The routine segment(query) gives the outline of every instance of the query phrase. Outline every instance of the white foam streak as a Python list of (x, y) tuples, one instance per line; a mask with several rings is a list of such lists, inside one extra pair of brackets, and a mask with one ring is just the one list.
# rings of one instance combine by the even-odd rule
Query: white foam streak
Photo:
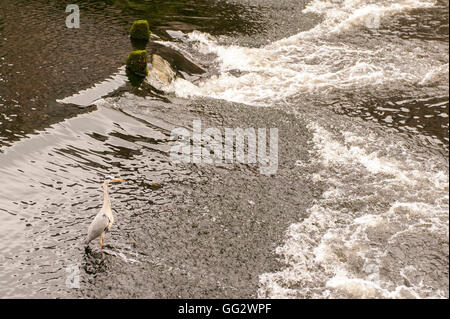
[[(415, 155), (402, 152), (409, 147), (402, 142), (379, 136), (374, 133), (362, 136), (346, 130), (341, 133), (342, 139), (337, 139), (335, 135), (316, 123), (311, 123), (310, 128), (314, 133), (315, 152), (310, 155), (324, 168), (316, 175), (316, 179), (326, 183), (329, 188), (318, 202), (308, 210), (306, 219), (289, 227), (284, 244), (275, 250), (287, 267), (279, 272), (260, 275), (259, 296), (275, 298), (334, 298), (338, 297), (365, 298), (446, 298), (449, 293), (434, 286), (432, 272), (444, 274), (443, 268), (448, 267), (448, 255), (442, 254), (440, 245), (428, 242), (438, 242), (448, 237), (448, 168), (438, 166), (438, 161), (420, 162)], [(377, 151), (370, 152), (364, 145), (380, 144), (375, 149), (383, 149), (386, 154), (382, 155)], [(362, 194), (359, 189), (372, 190)], [(404, 251), (401, 247), (406, 245), (410, 248)], [(416, 259), (425, 259), (421, 264)], [(408, 287), (403, 284), (404, 280), (408, 282)], [(404, 160), (397, 160), (398, 155)]]
[(442, 82), (449, 82), (449, 63), (448, 63), (438, 66), (432, 67), (430, 71), (426, 73), (422, 80), (419, 83), (419, 85), (428, 86), (434, 85), (438, 84)]
[[(341, 297), (370, 298), (409, 298), (448, 297), (448, 292), (438, 287), (448, 266), (448, 258), (440, 247), (448, 244), (448, 181), (448, 164), (435, 154), (414, 154), (414, 150), (405, 140), (394, 134), (362, 128), (355, 124), (346, 129), (329, 128), (317, 118), (308, 118), (309, 128), (313, 134), (312, 168), (320, 168), (311, 176), (312, 182), (319, 182), (326, 187), (322, 197), (307, 212), (308, 217), (287, 229), (285, 242), (275, 250), (287, 267), (277, 272), (261, 274), (258, 293), (259, 297), (282, 298), (318, 298)], [(220, 45), (213, 37), (199, 32), (188, 34), (188, 40), (203, 54), (216, 54), (219, 65), (219, 75), (193, 83), (180, 79), (175, 80), (169, 89), (182, 97), (204, 96), (257, 105), (270, 105), (294, 95), (305, 93), (327, 94), (335, 90), (352, 92), (361, 88), (384, 89), (425, 86), (448, 87), (448, 60), (442, 59), (442, 49), (427, 42), (397, 39), (393, 42), (376, 36), (356, 45), (357, 41), (336, 42), (337, 34), (343, 39), (361, 34), (360, 29), (381, 26), (395, 15), (416, 8), (432, 7), (435, 2), (418, 0), (376, 1), (359, 0), (329, 1), (314, 0), (304, 11), (324, 15), (324, 20), (314, 28), (260, 48), (250, 48)]]
[[(374, 87), (379, 88), (395, 85), (417, 85), (440, 84), (445, 81), (445, 69), (449, 64), (436, 61), (430, 53), (429, 46), (404, 47), (409, 43), (397, 42), (384, 42), (363, 48), (358, 45), (331, 42), (333, 34), (346, 32), (358, 26), (365, 26), (371, 14), (384, 17), (415, 8), (432, 6), (433, 2), (410, 0), (372, 4), (365, 1), (314, 1), (306, 8), (306, 12), (320, 12), (325, 15), (324, 21), (314, 28), (260, 48), (251, 48), (220, 45), (212, 36), (196, 31), (189, 34), (187, 38), (201, 54), (216, 54), (221, 74), (193, 84), (178, 78), (168, 90), (174, 92), (180, 97), (190, 98), (197, 96), (204, 96), (249, 104), (268, 105), (275, 101), (281, 101), (292, 95), (302, 93), (321, 93), (326, 94), (334, 90), (350, 90), (363, 87)], [(235, 70), (239, 70), (239, 75), (235, 75)]]
[(305, 13), (313, 13), (325, 16), (324, 22), (319, 25), (315, 28), (298, 36), (306, 38), (331, 35), (344, 32), (356, 27), (378, 28), (383, 21), (383, 19), (398, 13), (417, 8), (428, 8), (434, 6), (435, 1), (406, 0), (394, 1), (367, 1), (355, 0), (329, 1), (317, 0), (311, 2), (304, 10)]

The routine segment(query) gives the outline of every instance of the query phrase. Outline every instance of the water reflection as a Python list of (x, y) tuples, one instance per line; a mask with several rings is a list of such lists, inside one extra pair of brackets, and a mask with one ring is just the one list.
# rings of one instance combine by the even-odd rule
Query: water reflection
[(65, 98), (104, 80), (116, 73), (118, 68), (124, 64), (124, 58), (131, 49), (128, 34), (131, 22), (137, 19), (148, 19), (152, 31), (166, 39), (170, 38), (164, 30), (171, 29), (189, 31), (198, 29), (217, 34), (248, 33), (259, 31), (264, 27), (257, 20), (257, 14), (242, 6), (237, 6), (221, 1), (143, 1), (94, 1), (82, 0), (77, 2), (81, 9), (81, 22), (80, 29), (68, 29), (65, 25), (65, 3), (54, 0), (2, 0), (0, 11), (0, 108), (0, 153), (2, 146), (8, 146), (18, 140), (70, 117), (80, 114), (89, 110), (58, 104), (55, 100)]
[(166, 39), (170, 39), (164, 30), (179, 30), (184, 31), (201, 30), (212, 34), (237, 33), (251, 34), (261, 30), (264, 26), (256, 21), (260, 21), (258, 12), (239, 4), (222, 1), (195, 0), (181, 0), (177, 1), (159, 0), (154, 1), (124, 0), (110, 0), (97, 2), (97, 9), (105, 9), (111, 6), (120, 10), (122, 16), (127, 16), (144, 19), (148, 19), (151, 30)]
[(0, 177), (5, 181), (0, 197), (2, 221), (0, 228), (1, 243), (0, 248), (0, 296), (17, 297), (64, 297), (73, 293), (64, 286), (67, 264), (83, 264), (88, 272), (101, 270), (101, 262), (97, 269), (95, 254), (85, 255), (81, 242), (90, 221), (101, 206), (101, 181), (105, 175), (110, 174), (125, 178), (130, 181), (120, 187), (111, 187), (110, 195), (116, 209), (117, 227), (110, 235), (106, 248), (118, 256), (126, 250), (123, 228), (131, 227), (128, 214), (136, 208), (151, 202), (154, 207), (170, 201), (170, 196), (163, 196), (164, 186), (183, 171), (170, 165), (167, 155), (169, 131), (151, 123), (153, 119), (140, 115), (139, 120), (119, 110), (102, 107), (95, 111), (58, 124), (39, 135), (17, 142), (12, 149), (6, 149), (1, 158)]
[(127, 69), (126, 72), (126, 73), (128, 80), (133, 87), (135, 88), (139, 88), (145, 79), (145, 77), (144, 76), (140, 76), (132, 72)]
[(130, 38), (131, 44), (133, 48), (133, 50), (145, 50), (148, 43), (148, 41), (140, 39), (138, 39)]

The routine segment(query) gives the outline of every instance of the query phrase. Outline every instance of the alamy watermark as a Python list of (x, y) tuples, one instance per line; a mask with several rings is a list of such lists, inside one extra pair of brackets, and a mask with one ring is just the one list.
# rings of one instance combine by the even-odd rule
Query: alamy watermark
[(72, 264), (66, 267), (66, 272), (69, 273), (66, 278), (66, 287), (69, 288), (74, 288), (79, 289), (80, 287), (80, 270), (77, 264)]
[[(170, 158), (172, 162), (177, 163), (214, 164), (232, 163), (251, 164), (259, 163), (259, 170), (261, 174), (269, 175), (277, 173), (278, 167), (278, 128), (272, 128), (268, 129), (264, 128), (224, 128), (223, 132), (218, 128), (213, 127), (202, 130), (201, 120), (194, 120), (192, 132), (185, 128), (176, 128), (171, 131), (171, 140), (176, 142), (170, 149)], [(269, 137), (267, 137), (267, 131), (269, 131)]]
[(376, 12), (374, 12), (371, 14), (366, 16), (365, 20), (365, 24), (368, 29), (379, 29), (381, 24), (381, 19), (380, 15)]
[(66, 27), (69, 28), (80, 28), (80, 13), (79, 6), (75, 4), (70, 4), (66, 6), (66, 10), (65, 11), (66, 13), (70, 13), (66, 18)]

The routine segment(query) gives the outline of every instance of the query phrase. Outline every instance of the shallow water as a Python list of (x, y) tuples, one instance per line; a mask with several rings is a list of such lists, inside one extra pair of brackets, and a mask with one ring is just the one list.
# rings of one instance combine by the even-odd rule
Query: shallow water
[[(0, 297), (232, 297), (319, 298), (448, 298), (448, 4), (443, 1), (312, 1), (304, 3), (261, 1), (200, 2), (180, 1), (170, 6), (163, 2), (130, 2), (126, 8), (121, 1), (83, 2), (82, 28), (76, 32), (64, 28), (64, 6), (50, 1), (0, 1), (0, 175), (4, 185), (0, 194)], [(274, 178), (262, 176), (251, 166), (174, 165), (168, 158), (170, 131), (177, 126), (192, 128), (192, 120), (198, 117), (212, 126), (278, 127), (280, 132), (280, 169)], [(152, 96), (138, 97), (130, 93), (121, 69), (125, 55), (131, 48), (126, 33), (131, 20), (143, 17), (150, 19), (151, 28), (163, 39), (158, 43), (175, 49), (208, 72), (200, 77), (179, 79), (163, 89), (168, 100)], [(128, 183), (110, 188), (116, 221), (113, 231), (107, 235), (106, 257), (102, 262), (95, 243), (91, 253), (85, 253), (80, 243), (91, 220), (101, 206), (101, 182), (106, 174), (128, 179)], [(101, 95), (99, 87), (125, 90), (94, 102), (95, 106), (85, 107), (61, 103), (73, 95), (85, 98), (95, 84), (94, 94)], [(81, 289), (71, 289), (65, 284), (71, 264), (80, 268)], [(30, 24), (20, 29), (33, 36), (23, 38), (17, 24), (25, 18)]]

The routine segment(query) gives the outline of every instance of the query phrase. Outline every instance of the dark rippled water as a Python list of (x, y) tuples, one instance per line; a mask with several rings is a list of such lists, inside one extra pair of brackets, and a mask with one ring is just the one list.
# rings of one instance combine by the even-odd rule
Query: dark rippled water
[(75, 108), (62, 108), (54, 100), (64, 98), (105, 79), (118, 70), (131, 48), (127, 34), (131, 22), (138, 18), (147, 18), (154, 33), (167, 39), (166, 29), (185, 31), (200, 30), (213, 33), (230, 34), (237, 31), (244, 33), (254, 33), (260, 25), (255, 14), (243, 7), (228, 5), (224, 2), (210, 4), (208, 1), (180, 1), (176, 2), (158, 1), (132, 2), (122, 1), (82, 1), (77, 3), (81, 8), (82, 23), (79, 30), (65, 28), (65, 4), (58, 1), (12, 1), (2, 0), (0, 15), (1, 34), (0, 71), (2, 84), (0, 109), (2, 114), (0, 133), (0, 145), (9, 145), (12, 141), (82, 112)]
[[(81, 9), (81, 29), (65, 28), (65, 3), (48, 0), (0, 0), (0, 244), (0, 297), (170, 297), (374, 297), (383, 298), (448, 297), (448, 7), (448, 2), (438, 1), (426, 7), (398, 0), (403, 9), (380, 9), (381, 27), (369, 28), (360, 22), (370, 1), (359, 6), (351, 1), (349, 11), (331, 1), (324, 12), (302, 11), (321, 1), (77, 1)], [(260, 176), (252, 165), (220, 166), (173, 165), (168, 156), (171, 129), (179, 126), (189, 128), (197, 117), (212, 127), (278, 127), (280, 131), (280, 169), (275, 177)], [(163, 39), (159, 44), (174, 48), (207, 72), (201, 76), (178, 81), (176, 86), (164, 88), (165, 97), (136, 95), (119, 71), (131, 46), (127, 34), (130, 23), (137, 18), (149, 19), (151, 30)], [(106, 258), (102, 260), (95, 243), (91, 253), (85, 253), (81, 243), (90, 222), (101, 206), (101, 183), (107, 174), (127, 179), (127, 183), (110, 187), (116, 223), (106, 239)], [(102, 82), (123, 89), (87, 108), (56, 102)], [(67, 286), (68, 268), (72, 266), (80, 268), (81, 287), (75, 290)]]

